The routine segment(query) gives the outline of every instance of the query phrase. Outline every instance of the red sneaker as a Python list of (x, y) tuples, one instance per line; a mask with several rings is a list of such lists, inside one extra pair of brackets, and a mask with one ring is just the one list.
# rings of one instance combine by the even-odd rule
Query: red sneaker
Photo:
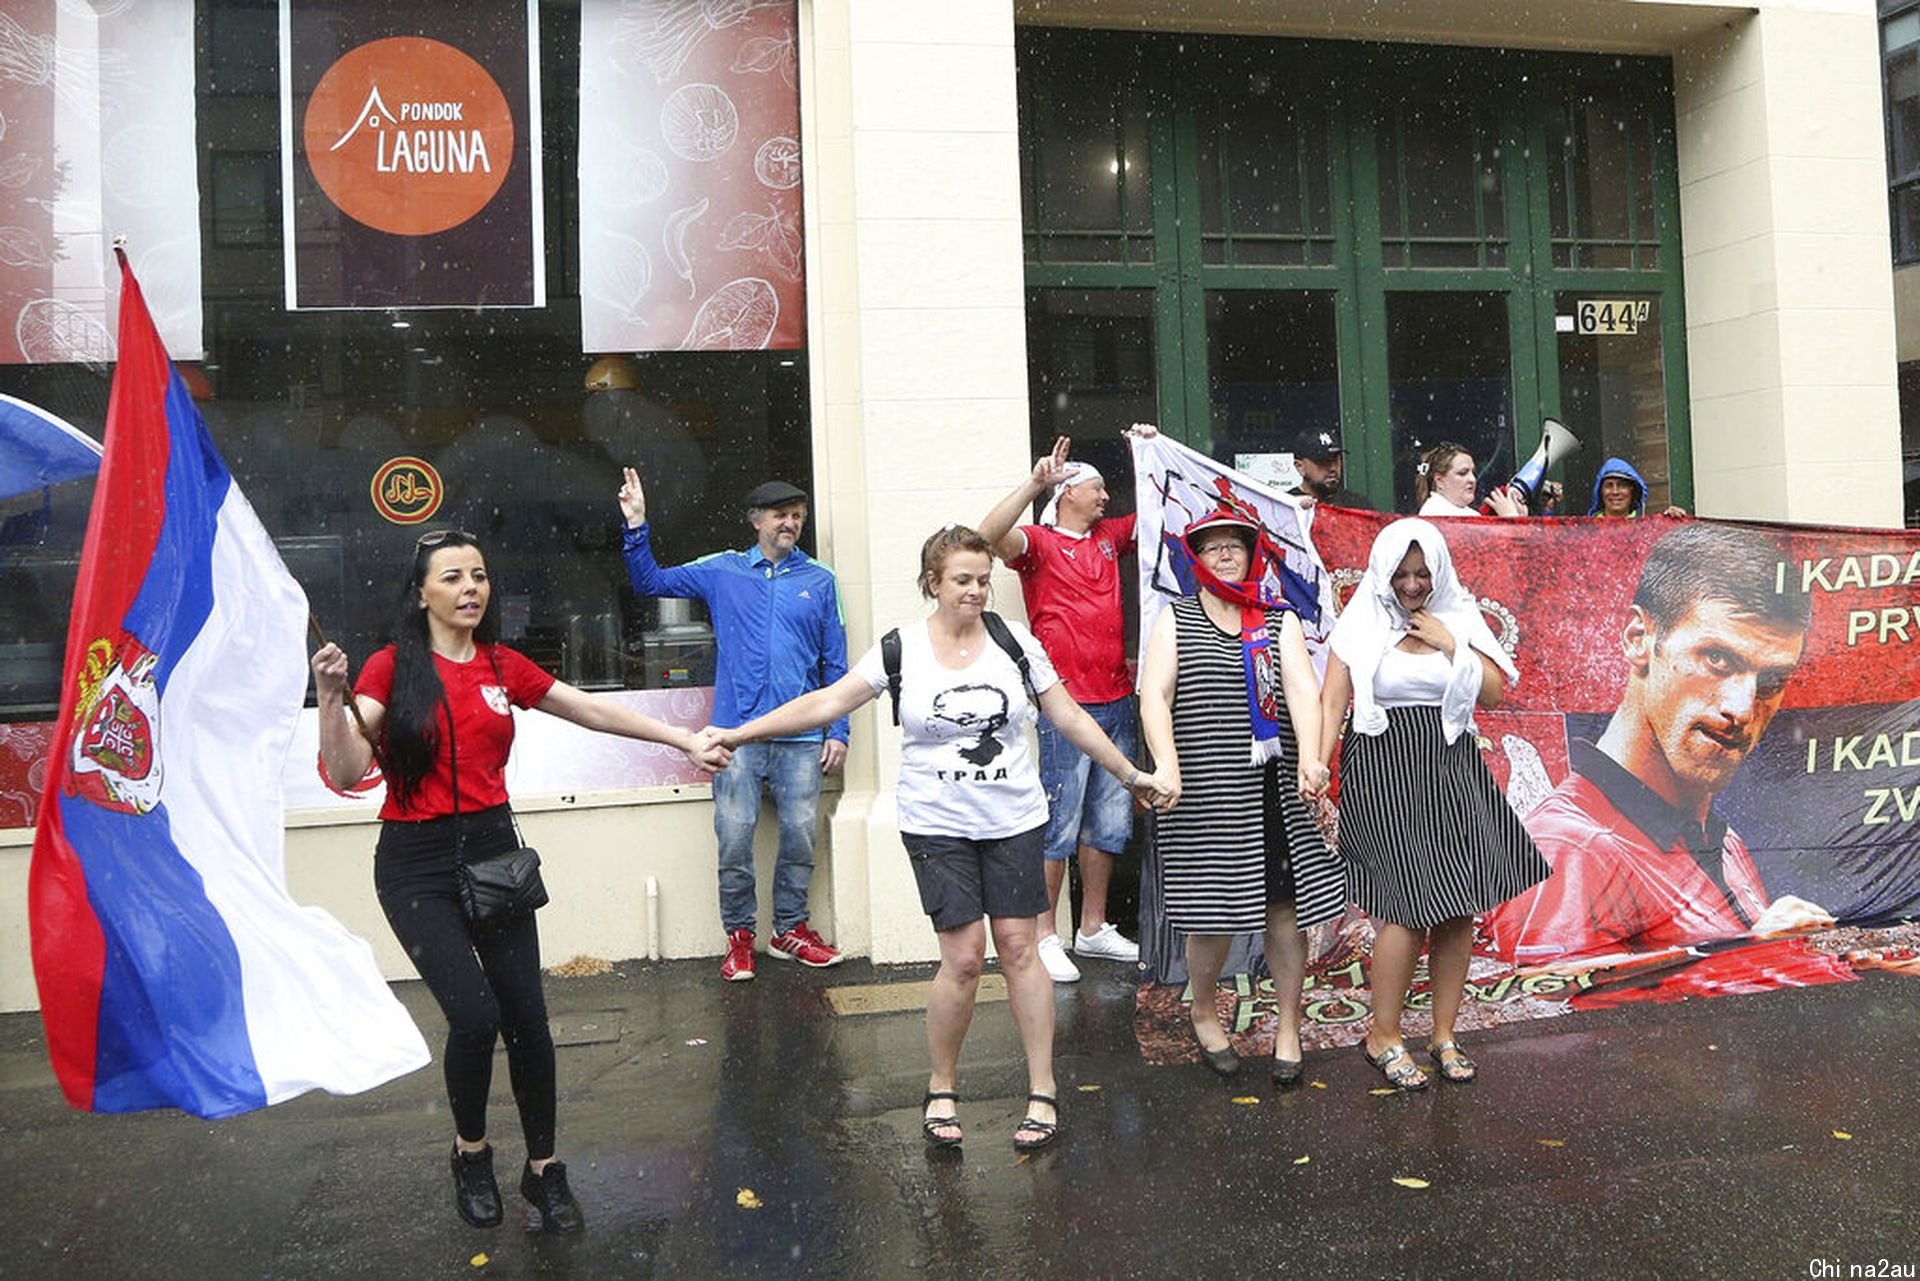
[(754, 933), (751, 929), (741, 928), (729, 932), (728, 948), (721, 967), (721, 976), (728, 981), (749, 981), (755, 977)]
[(822, 968), (836, 965), (843, 959), (840, 953), (829, 945), (805, 922), (800, 922), (786, 932), (775, 936), (770, 940), (768, 956), (798, 961), (803, 965), (813, 968)]

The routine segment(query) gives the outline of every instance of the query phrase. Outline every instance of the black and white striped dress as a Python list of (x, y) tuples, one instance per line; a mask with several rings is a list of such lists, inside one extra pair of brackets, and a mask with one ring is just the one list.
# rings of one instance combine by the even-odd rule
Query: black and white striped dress
[[(1180, 803), (1156, 821), (1156, 847), (1168, 924), (1181, 934), (1235, 934), (1265, 928), (1269, 862), (1290, 862), (1298, 922), (1303, 928), (1339, 914), (1346, 899), (1342, 870), (1296, 791), (1297, 748), (1277, 672), (1273, 684), (1283, 703), (1278, 721), (1284, 757), (1259, 768), (1248, 763), (1252, 737), (1241, 639), (1214, 626), (1196, 596), (1173, 602), (1178, 669), (1171, 715), (1182, 783)], [(1284, 615), (1269, 612), (1268, 627), (1277, 639)], [(1266, 800), (1278, 798), (1278, 814), (1270, 813)], [(1270, 787), (1267, 776), (1278, 769), (1278, 780)], [(1277, 643), (1266, 650), (1278, 663)]]
[[(1353, 901), (1375, 919), (1416, 929), (1486, 912), (1547, 878), (1551, 870), (1501, 792), (1483, 758), (1471, 728), (1450, 744), (1446, 743), (1437, 698), (1435, 703), (1384, 707), (1389, 727), (1376, 737), (1347, 728), (1341, 752), (1339, 845)], [(1380, 670), (1426, 664), (1436, 667), (1433, 679), (1444, 685), (1446, 660), (1437, 654), (1411, 655), (1393, 648), (1382, 659)]]

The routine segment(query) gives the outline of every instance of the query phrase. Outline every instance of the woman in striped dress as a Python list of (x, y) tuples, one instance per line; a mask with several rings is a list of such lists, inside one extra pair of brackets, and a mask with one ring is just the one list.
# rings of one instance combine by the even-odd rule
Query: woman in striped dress
[(1175, 602), (1155, 621), (1142, 668), (1141, 725), (1158, 770), (1179, 780), (1180, 804), (1157, 821), (1156, 840), (1168, 923), (1186, 938), (1185, 957), (1194, 997), (1190, 1014), (1195, 1037), (1209, 1067), (1225, 1076), (1240, 1068), (1212, 999), (1234, 935), (1265, 929), (1265, 951), (1279, 1000), (1279, 1025), (1271, 1071), (1276, 1084), (1288, 1088), (1301, 1080), (1300, 995), (1306, 958), (1303, 929), (1338, 914), (1344, 906), (1344, 880), (1303, 799), (1324, 789), (1327, 772), (1314, 752), (1319, 740), (1317, 683), (1299, 619), (1290, 609), (1263, 606), (1254, 560), (1267, 557), (1253, 520), (1224, 510), (1193, 524), (1185, 536), (1202, 590)]
[(1403, 519), (1386, 526), (1373, 544), (1366, 572), (1332, 634), (1323, 699), (1322, 758), (1329, 758), (1351, 698), (1353, 715), (1341, 746), (1340, 843), (1351, 897), (1378, 924), (1370, 973), (1375, 1018), (1361, 1049), (1389, 1083), (1403, 1090), (1425, 1089), (1429, 1081), (1404, 1045), (1399, 1022), (1421, 950), (1428, 949), (1433, 1024), (1428, 1053), (1437, 1072), (1449, 1082), (1471, 1082), (1477, 1069), (1455, 1042), (1455, 1021), (1463, 999), (1476, 917), (1548, 877), (1550, 869), (1499, 790), (1470, 731), (1474, 708), (1496, 706), (1519, 674), (1454, 570), (1440, 530), (1424, 519)]

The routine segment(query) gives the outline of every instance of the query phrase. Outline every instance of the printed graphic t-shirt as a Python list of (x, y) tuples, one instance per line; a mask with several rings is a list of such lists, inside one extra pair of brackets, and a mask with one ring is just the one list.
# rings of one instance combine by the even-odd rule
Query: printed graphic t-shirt
[(1020, 526), (1027, 539), (1027, 551), (1008, 563), (1020, 576), (1029, 619), (1070, 694), (1081, 703), (1105, 703), (1130, 696), (1134, 686), (1127, 667), (1122, 608), (1119, 558), (1136, 546), (1134, 515), (1099, 520), (1083, 537), (1040, 524)]
[[(897, 814), (901, 832), (994, 840), (1027, 831), (1047, 821), (1047, 804), (1030, 748), (1028, 731), (1039, 716), (1011, 657), (983, 633), (978, 656), (964, 669), (949, 669), (936, 662), (925, 622), (901, 627), (901, 719), (903, 754), (897, 789)], [(1024, 627), (1010, 619), (1007, 624), (1027, 656), (1036, 695), (1060, 682), (1043, 648)], [(880, 648), (876, 644), (852, 667), (884, 700), (888, 683)]]
[[(465, 814), (507, 803), (504, 769), (514, 738), (511, 706), (532, 707), (545, 697), (556, 679), (507, 646), (492, 646), (493, 662), (484, 646), (465, 664), (434, 654), (433, 658), (448, 699), (437, 716), (438, 740), (435, 762), (403, 808), (389, 787), (380, 818), (414, 822), (453, 814), (453, 750), (458, 749), (459, 810)], [(395, 664), (395, 649), (390, 645), (369, 656), (354, 690), (385, 705), (390, 702)], [(447, 707), (455, 713), (452, 735), (447, 732)]]

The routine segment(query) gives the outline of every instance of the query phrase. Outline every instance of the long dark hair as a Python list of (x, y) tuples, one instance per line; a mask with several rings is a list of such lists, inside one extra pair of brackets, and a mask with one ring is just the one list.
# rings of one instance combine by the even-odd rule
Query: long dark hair
[[(439, 735), (439, 710), (445, 698), (445, 689), (433, 662), (428, 618), (422, 603), (422, 590), (433, 554), (445, 548), (471, 547), (481, 550), (477, 541), (462, 530), (428, 532), (416, 546), (410, 572), (403, 588), (389, 635), (396, 651), (393, 679), (384, 726), (382, 769), (397, 801), (404, 806), (433, 767)], [(483, 649), (497, 642), (500, 630), (498, 597), (489, 591), (488, 602), (473, 637)]]

